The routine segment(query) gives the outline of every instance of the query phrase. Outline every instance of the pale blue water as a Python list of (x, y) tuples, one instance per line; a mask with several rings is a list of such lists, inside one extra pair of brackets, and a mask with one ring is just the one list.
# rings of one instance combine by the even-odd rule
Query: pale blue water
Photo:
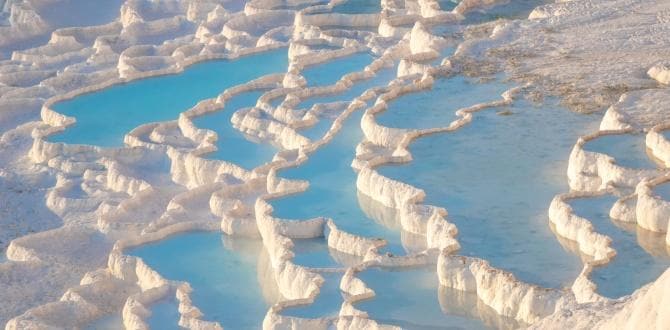
[(320, 293), (316, 298), (313, 304), (294, 307), (286, 309), (281, 312), (282, 315), (306, 318), (332, 317), (337, 316), (341, 308), (343, 301), (342, 293), (339, 288), (340, 283), (343, 273), (321, 273), (325, 280), (325, 282), (320, 289)]
[(262, 91), (253, 91), (237, 95), (226, 102), (223, 110), (197, 117), (192, 120), (197, 127), (213, 130), (218, 134), (217, 151), (210, 153), (206, 157), (212, 159), (224, 160), (232, 162), (248, 169), (252, 169), (267, 162), (271, 161), (277, 150), (270, 143), (257, 142), (253, 142), (240, 131), (234, 128), (231, 122), (231, 118), (236, 111), (240, 109), (254, 106), (259, 98), (264, 92)]
[[(292, 4), (282, 3), (275, 5), (274, 4), (271, 8), (274, 10), (293, 10), (298, 11), (311, 6), (320, 5), (324, 5), (328, 3), (328, 0), (324, 0), (320, 1), (311, 1), (308, 3), (304, 3)], [(240, 3), (244, 4), (244, 2), (240, 0)], [(242, 6), (241, 5), (242, 9), (244, 8), (243, 4)]]
[[(550, 229), (546, 211), (555, 194), (568, 190), (565, 177), (568, 156), (578, 136), (587, 132), (600, 118), (595, 115), (579, 115), (553, 104), (535, 107), (519, 99), (510, 109), (514, 115), (500, 116), (492, 108), (476, 114), (472, 123), (455, 132), (428, 136), (416, 140), (410, 147), (414, 160), (403, 166), (388, 166), (378, 169), (383, 175), (403, 181), (426, 190), (426, 203), (446, 207), (449, 213), (448, 219), (459, 228), (458, 239), (462, 246), (460, 254), (487, 259), (496, 267), (512, 271), (519, 279), (549, 287), (561, 287), (570, 284), (581, 270), (581, 263), (578, 257), (563, 249)], [(442, 100), (432, 99), (431, 103), (420, 106), (427, 111), (440, 106)]]
[(328, 116), (321, 116), (318, 122), (311, 127), (307, 127), (298, 131), (302, 135), (308, 138), (313, 141), (321, 139), (331, 128), (337, 114), (333, 114)]
[(368, 313), (370, 317), (381, 323), (399, 326), (405, 329), (484, 329), (488, 327), (480, 320), (472, 317), (464, 317), (456, 313), (445, 313), (440, 305), (439, 288), (439, 283), (434, 265), (428, 267), (387, 269), (372, 268), (359, 273), (356, 276), (365, 282), (377, 294), (373, 298), (356, 303), (355, 307)]
[(630, 134), (616, 134), (614, 135), (605, 135), (589, 141), (584, 144), (583, 149), (589, 151), (603, 153), (613, 157), (618, 165), (630, 168), (644, 168), (649, 169), (656, 168), (656, 166), (646, 153), (645, 134), (639, 134), (634, 135)]
[(438, 0), (438, 4), (439, 4), (441, 10), (446, 11), (450, 11), (454, 9), (458, 4), (461, 1), (455, 0)]
[[(637, 236), (635, 232), (629, 232), (614, 225), (609, 216), (609, 211), (617, 198), (609, 196), (571, 200), (570, 204), (576, 214), (589, 220), (597, 232), (609, 236), (612, 240), (612, 247), (617, 251), (617, 255), (609, 264), (594, 269), (591, 278), (598, 287), (598, 292), (606, 297), (615, 298), (630, 294), (644, 285), (657, 279), (670, 265), (670, 257), (666, 255), (652, 255), (648, 253), (639, 245)], [(666, 235), (657, 235), (657, 240), (662, 243)]]
[(342, 4), (335, 6), (332, 11), (336, 13), (347, 14), (362, 14), (379, 13), (381, 10), (381, 0), (348, 0)]
[(303, 77), (306, 79), (308, 86), (325, 86), (333, 84), (340, 80), (341, 77), (349, 73), (363, 70), (367, 66), (375, 59), (370, 54), (366, 53), (357, 53), (352, 55), (342, 57), (324, 63), (311, 66), (304, 69), (302, 73)]
[(50, 137), (50, 141), (76, 144), (91, 144), (107, 147), (122, 146), (124, 135), (139, 125), (152, 122), (177, 119), (179, 113), (184, 111), (195, 105), (198, 101), (216, 96), (229, 87), (240, 84), (267, 74), (285, 72), (287, 67), (287, 50), (283, 48), (259, 54), (247, 56), (231, 61), (221, 60), (204, 62), (190, 66), (183, 73), (138, 80), (125, 84), (117, 85), (55, 104), (52, 109), (66, 115), (76, 117), (77, 122), (63, 132)]
[(666, 138), (664, 139), (670, 140), (670, 130), (663, 130), (665, 131), (661, 131), (661, 134)]
[(178, 302), (174, 299), (165, 299), (157, 302), (150, 306), (151, 316), (147, 319), (147, 323), (151, 329), (159, 329), (164, 330), (173, 329), (178, 330), (183, 328), (178, 325), (180, 317), (178, 309)]
[(315, 238), (313, 239), (293, 239), (294, 245), (293, 251), (295, 255), (293, 262), (296, 264), (312, 268), (336, 268), (341, 266), (332, 256), (329, 248), (324, 238)]
[(670, 201), (670, 182), (668, 182), (655, 186), (653, 190), (656, 195), (657, 195), (666, 201)]
[(310, 109), (314, 104), (344, 101), (350, 101), (364, 93), (368, 89), (376, 87), (385, 86), (392, 80), (395, 78), (397, 67), (396, 65), (388, 68), (384, 68), (378, 71), (376, 75), (366, 80), (360, 80), (355, 83), (348, 89), (340, 93), (326, 95), (313, 97), (302, 100), (296, 107), (296, 109)]
[(368, 237), (382, 237), (389, 241), (388, 250), (397, 254), (404, 254), (399, 232), (380, 225), (366, 216), (359, 207), (356, 192), (356, 174), (350, 165), (355, 155), (355, 147), (363, 136), (360, 126), (360, 120), (364, 111), (360, 110), (350, 115), (341, 129), (332, 141), (309, 156), (308, 161), (299, 167), (282, 170), (278, 172), (279, 176), (291, 179), (301, 179), (310, 181), (310, 187), (305, 192), (270, 201), (274, 209), (274, 215), (281, 218), (294, 219), (307, 219), (320, 216), (331, 217), (339, 228), (350, 233)]
[(145, 263), (168, 279), (184, 281), (188, 281), (193, 288), (192, 297), (194, 305), (204, 313), (204, 320), (219, 321), (224, 328), (241, 329), (258, 329), (272, 301), (266, 301), (259, 285), (259, 277), (257, 267), (257, 259), (262, 247), (262, 242), (226, 236), (213, 232), (193, 232), (170, 237), (161, 241), (137, 247), (127, 251), (128, 254), (141, 257)]
[(499, 82), (480, 84), (472, 79), (461, 76), (456, 76), (444, 79), (437, 79), (431, 89), (404, 95), (390, 102), (386, 111), (377, 115), (377, 122), (384, 126), (406, 128), (427, 128), (447, 126), (456, 118), (455, 113), (458, 109), (480, 103), (501, 99), (501, 94), (512, 86), (511, 85)]
[[(396, 66), (382, 69), (373, 77), (356, 83), (344, 92), (335, 94), (309, 98), (303, 101), (296, 106), (297, 109), (310, 109), (313, 105), (327, 103), (345, 101), (351, 101), (362, 94), (369, 89), (376, 87), (382, 87), (386, 85), (395, 78), (396, 70)], [(318, 122), (314, 125), (298, 131), (303, 135), (313, 140), (321, 139), (331, 127), (333, 122), (337, 116), (324, 117), (320, 118)], [(375, 100), (369, 100), (370, 104)]]

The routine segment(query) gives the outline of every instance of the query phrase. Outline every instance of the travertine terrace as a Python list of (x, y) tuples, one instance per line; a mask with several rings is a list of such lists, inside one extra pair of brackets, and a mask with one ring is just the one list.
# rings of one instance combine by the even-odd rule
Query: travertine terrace
[[(617, 196), (608, 216), (617, 223), (661, 235), (653, 243), (670, 255), (670, 202), (654, 190), (670, 180), (670, 63), (670, 2), (663, 0), (498, 1), (494, 0), (401, 0), (361, 1), (359, 13), (356, 0), (135, 0), (117, 1), (5, 0), (0, 15), (0, 306), (0, 327), (7, 329), (82, 329), (111, 316), (120, 316), (116, 327), (148, 329), (152, 306), (166, 298), (176, 301), (180, 327), (192, 329), (219, 329), (227, 326), (209, 318), (193, 298), (189, 282), (170, 279), (129, 250), (191, 231), (208, 231), (257, 240), (264, 248), (257, 262), (260, 291), (275, 300), (257, 325), (265, 329), (380, 329), (405, 327), (376, 319), (356, 305), (379, 295), (358, 274), (369, 270), (429, 268), (439, 290), (451, 289), (476, 297), (476, 304), (463, 313), (489, 327), (525, 327), (543, 329), (670, 329), (670, 270), (629, 295), (613, 299), (600, 294), (591, 276), (594, 268), (606, 265), (618, 255), (609, 237), (571, 209), (570, 200), (605, 195)], [(546, 224), (565, 248), (580, 259), (582, 270), (566, 287), (547, 287), (523, 281), (518, 274), (476, 256), (458, 254), (467, 238), (461, 237), (447, 207), (426, 204), (426, 191), (380, 174), (379, 167), (412, 162), (411, 144), (418, 139), (438, 134), (455, 134), (478, 119), (479, 112), (494, 111), (501, 115), (521, 115), (508, 110), (523, 99), (538, 103), (555, 97), (567, 110), (598, 118), (598, 126), (576, 138), (571, 152), (566, 155), (565, 190), (545, 206)], [(145, 122), (124, 132), (121, 144), (108, 146), (60, 141), (55, 137), (85, 121), (58, 111), (58, 104), (129, 84), (183, 74), (201, 64), (223, 60), (233, 62), (255, 56), (261, 61), (271, 52), (285, 54), (286, 66), (272, 66), (195, 103), (167, 121)], [(345, 127), (360, 128), (362, 138), (352, 144), (350, 159), (356, 182), (346, 194), (359, 195), (360, 209), (371, 218), (394, 219), (385, 225), (399, 233), (406, 254), (398, 255), (384, 250), (390, 241), (343, 230), (337, 220), (321, 215), (308, 219), (283, 219), (275, 214), (272, 201), (307, 191), (311, 182), (283, 177), (281, 172), (301, 167), (329, 145)], [(465, 75), (483, 82), (504, 78), (511, 87), (491, 101), (469, 100), (469, 106), (456, 109), (450, 124), (428, 128), (386, 127), (375, 118), (403, 96), (430, 90), (438, 80)], [(225, 145), (225, 137), (193, 123), (197, 117), (221, 111), (235, 111), (227, 124), (251, 141), (276, 147), (274, 156), (253, 169), (207, 155)], [(631, 135), (644, 140), (650, 168), (629, 168), (607, 153), (588, 150), (588, 142), (612, 135)], [(296, 306), (308, 306), (318, 299), (330, 274), (336, 272), (342, 297), (337, 314), (308, 318), (283, 313)], [(341, 256), (340, 267), (316, 268), (296, 263), (295, 240), (318, 239)], [(370, 62), (323, 85), (313, 85), (306, 73), (334, 61), (344, 61), (362, 53), (370, 54)], [(236, 97), (254, 91), (263, 92), (252, 106), (233, 110), (226, 106)], [(349, 96), (338, 101), (303, 103), (340, 94)], [(321, 124), (325, 132), (316, 136), (305, 132)], [(391, 78), (382, 79), (384, 70), (394, 70)], [(351, 118), (361, 120), (346, 127)]]

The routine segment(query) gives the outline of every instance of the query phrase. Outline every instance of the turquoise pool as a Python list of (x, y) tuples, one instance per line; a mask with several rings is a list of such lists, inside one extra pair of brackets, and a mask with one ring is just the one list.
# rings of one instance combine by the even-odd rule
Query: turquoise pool
[(615, 196), (608, 196), (570, 200), (570, 204), (576, 214), (589, 220), (593, 225), (596, 231), (612, 238), (612, 246), (617, 252), (616, 257), (608, 264), (594, 269), (591, 277), (593, 282), (597, 284), (599, 293), (607, 297), (616, 298), (630, 294), (644, 285), (655, 280), (670, 266), (670, 257), (667, 253), (653, 254), (645, 250), (641, 244), (646, 244), (641, 240), (647, 240), (647, 244), (665, 245), (665, 234), (661, 234), (648, 232), (644, 233), (637, 233), (645, 230), (634, 226), (627, 228), (615, 225), (609, 217), (609, 211), (616, 200)]
[(69, 100), (62, 101), (52, 106), (55, 111), (76, 118), (77, 122), (60, 133), (49, 137), (50, 141), (74, 144), (89, 144), (107, 147), (117, 147), (123, 145), (124, 136), (134, 128), (145, 123), (177, 119), (180, 112), (187, 110), (199, 101), (217, 96), (227, 88), (255, 79), (268, 74), (285, 72), (288, 64), (286, 48), (282, 48), (262, 53), (242, 57), (235, 60), (223, 60), (209, 61), (189, 66), (182, 73), (137, 80), (129, 83), (116, 85), (99, 91), (81, 95)]
[(331, 217), (339, 228), (353, 234), (369, 237), (379, 237), (387, 239), (389, 243), (386, 249), (397, 254), (404, 254), (405, 250), (401, 244), (399, 232), (390, 228), (382, 226), (366, 216), (364, 212), (360, 209), (356, 195), (356, 184), (357, 174), (350, 166), (355, 154), (355, 149), (363, 134), (360, 128), (360, 120), (364, 111), (360, 110), (350, 115), (341, 129), (332, 141), (312, 154), (306, 162), (300, 166), (279, 171), (278, 175), (285, 178), (306, 180), (310, 182), (309, 189), (305, 192), (270, 201), (274, 209), (274, 216), (289, 219), (307, 219), (320, 216)]
[[(140, 246), (127, 251), (128, 254), (142, 258), (146, 264), (166, 278), (171, 280), (188, 281), (193, 288), (192, 297), (194, 305), (204, 313), (204, 319), (218, 322), (224, 327), (238, 329), (258, 329), (270, 305), (277, 301), (267, 300), (274, 294), (262, 290), (271, 291), (275, 284), (270, 281), (262, 281), (263, 274), (259, 269), (259, 255), (264, 249), (260, 241), (227, 236), (214, 232), (191, 232), (170, 237), (161, 241)], [(173, 315), (169, 304), (157, 306), (159, 314)]]
[[(508, 270), (524, 281), (550, 287), (562, 287), (570, 285), (582, 268), (579, 258), (561, 247), (549, 226), (547, 211), (553, 196), (568, 189), (565, 176), (568, 156), (578, 136), (587, 132), (600, 117), (576, 114), (551, 103), (536, 107), (522, 99), (507, 109), (513, 114), (504, 116), (491, 109), (476, 114), (472, 123), (454, 132), (427, 136), (417, 140), (409, 146), (414, 160), (402, 166), (384, 166), (378, 170), (384, 175), (426, 190), (426, 203), (448, 208), (449, 220), (459, 228), (458, 239), (462, 246), (461, 254), (487, 259), (496, 267)], [(421, 106), (426, 111), (439, 110), (443, 102), (439, 99), (433, 99)], [(450, 118), (451, 113), (439, 112)]]
[(240, 94), (228, 100), (225, 104), (225, 108), (219, 111), (194, 118), (193, 121), (197, 127), (209, 129), (217, 133), (218, 137), (217, 144), (217, 150), (205, 156), (211, 159), (225, 160), (236, 164), (248, 169), (252, 169), (272, 160), (272, 158), (277, 151), (271, 144), (261, 141), (254, 141), (232, 126), (231, 118), (235, 112), (240, 109), (254, 106), (259, 98), (263, 93), (263, 91), (253, 91)]

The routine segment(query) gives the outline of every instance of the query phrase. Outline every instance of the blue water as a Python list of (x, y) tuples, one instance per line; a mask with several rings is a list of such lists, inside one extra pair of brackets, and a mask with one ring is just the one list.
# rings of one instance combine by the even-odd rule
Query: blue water
[[(358, 81), (350, 88), (341, 93), (321, 96), (309, 98), (302, 101), (295, 107), (298, 109), (310, 109), (313, 105), (327, 103), (343, 101), (351, 101), (362, 94), (369, 89), (376, 87), (382, 87), (386, 85), (395, 78), (396, 70), (396, 66), (383, 69), (377, 72), (375, 76), (362, 81)], [(318, 123), (310, 127), (300, 130), (301, 134), (313, 140), (319, 139), (323, 137), (327, 131), (331, 128), (336, 115), (328, 116), (324, 116), (320, 118)]]
[(355, 275), (365, 282), (377, 294), (373, 298), (356, 303), (355, 307), (368, 313), (371, 318), (381, 323), (399, 326), (405, 329), (483, 329), (487, 327), (479, 319), (466, 317), (456, 314), (446, 314), (440, 304), (439, 289), (439, 284), (434, 265), (429, 267), (415, 268), (382, 269), (376, 268), (369, 269)]
[(458, 4), (459, 1), (457, 0), (438, 0), (438, 4), (439, 4), (441, 10), (446, 11), (450, 11), (454, 9)]
[(168, 279), (184, 281), (188, 281), (193, 288), (192, 297), (194, 305), (204, 313), (204, 320), (217, 321), (225, 328), (240, 329), (256, 329), (260, 327), (268, 308), (275, 301), (266, 301), (259, 285), (257, 265), (257, 258), (263, 248), (261, 242), (226, 236), (212, 232), (193, 232), (170, 237), (161, 241), (131, 249), (128, 254), (141, 257), (145, 263)]
[(295, 255), (293, 262), (296, 264), (312, 268), (336, 268), (341, 267), (340, 263), (331, 256), (330, 250), (325, 239), (323, 238), (315, 238), (313, 239), (293, 239), (294, 245), (293, 251)]
[(662, 184), (655, 186), (653, 190), (655, 194), (662, 198), (662, 199), (666, 201), (670, 201), (670, 182), (667, 182)]
[(306, 79), (308, 86), (324, 86), (333, 84), (340, 80), (342, 76), (352, 72), (361, 71), (375, 59), (369, 53), (357, 53), (352, 55), (342, 57), (319, 64), (307, 67), (303, 70), (302, 75)]
[(193, 121), (197, 127), (209, 129), (214, 131), (218, 134), (217, 147), (217, 151), (208, 154), (206, 158), (230, 161), (248, 169), (252, 169), (267, 162), (271, 161), (277, 150), (270, 143), (253, 142), (241, 132), (233, 127), (230, 119), (235, 112), (240, 109), (254, 106), (259, 97), (263, 94), (263, 91), (253, 91), (237, 95), (226, 102), (223, 110), (197, 117)]
[(584, 150), (606, 154), (614, 158), (617, 165), (632, 168), (639, 168), (652, 169), (657, 167), (649, 157), (646, 152), (645, 135), (641, 134), (634, 135), (630, 134), (616, 134), (614, 135), (605, 135), (589, 141), (584, 144)]
[(325, 282), (320, 289), (320, 293), (316, 298), (313, 304), (293, 307), (283, 310), (280, 314), (303, 318), (309, 318), (332, 317), (337, 316), (341, 308), (343, 301), (342, 293), (339, 288), (340, 282), (342, 277), (342, 273), (321, 273), (325, 280)]
[(279, 176), (291, 179), (301, 179), (310, 181), (310, 187), (305, 192), (270, 201), (274, 209), (274, 215), (281, 218), (294, 219), (307, 219), (322, 216), (332, 218), (340, 229), (353, 234), (369, 237), (383, 237), (389, 242), (388, 250), (397, 254), (404, 254), (399, 232), (380, 225), (366, 216), (358, 206), (356, 191), (356, 174), (350, 165), (355, 155), (355, 147), (362, 138), (363, 134), (360, 128), (360, 120), (364, 111), (360, 110), (350, 115), (341, 129), (332, 141), (309, 156), (308, 161), (299, 167), (282, 170), (278, 172)]
[(314, 104), (344, 101), (350, 101), (364, 93), (367, 90), (374, 87), (385, 86), (392, 80), (395, 78), (397, 66), (393, 66), (388, 68), (384, 68), (378, 71), (376, 75), (368, 79), (356, 81), (350, 88), (340, 93), (312, 97), (302, 100), (296, 107), (296, 109), (310, 109)]
[(661, 131), (661, 134), (666, 138), (664, 139), (670, 140), (670, 130), (663, 130), (665, 131)]
[(481, 301), (475, 292), (468, 292), (442, 286), (438, 288), (438, 299), (442, 310), (445, 314), (461, 316), (467, 318), (480, 320), (488, 327), (494, 329), (521, 329), (526, 328), (524, 324), (513, 319), (499, 314), (493, 309)]
[(259, 54), (247, 56), (232, 61), (220, 60), (206, 62), (189, 66), (183, 73), (138, 80), (125, 84), (120, 84), (92, 93), (81, 95), (73, 99), (57, 103), (53, 106), (54, 110), (77, 119), (76, 123), (61, 133), (50, 137), (51, 141), (75, 144), (90, 144), (108, 147), (123, 145), (124, 135), (139, 125), (152, 122), (176, 119), (180, 113), (195, 105), (198, 101), (216, 96), (227, 88), (272, 73), (285, 72), (287, 65), (287, 50), (284, 48)]
[(172, 329), (184, 329), (178, 325), (180, 317), (178, 309), (178, 302), (174, 299), (165, 299), (160, 301), (159, 301), (150, 306), (151, 316), (147, 319), (147, 323), (151, 329), (159, 329), (163, 330)]
[(478, 103), (501, 99), (501, 94), (512, 86), (501, 82), (483, 83), (478, 83), (472, 79), (461, 76), (455, 76), (450, 78), (436, 80), (432, 89), (404, 95), (391, 101), (388, 106), (388, 110), (377, 115), (377, 122), (384, 126), (406, 128), (427, 128), (447, 126), (456, 118), (455, 113), (458, 109), (471, 106)]
[[(642, 248), (638, 242), (638, 237), (635, 232), (628, 232), (614, 225), (609, 216), (609, 210), (617, 199), (612, 196), (603, 196), (603, 197), (579, 199), (569, 201), (574, 213), (591, 221), (596, 231), (612, 238), (612, 246), (617, 252), (617, 256), (608, 264), (602, 267), (595, 268), (591, 277), (598, 287), (598, 292), (606, 297), (615, 298), (630, 294), (644, 285), (657, 279), (670, 265), (670, 258), (667, 254), (661, 255), (651, 255)], [(665, 238), (664, 233), (656, 236), (657, 241), (663, 243)]]
[(359, 191), (357, 195), (359, 206), (364, 213), (371, 219), (383, 226), (400, 232), (400, 237), (403, 247), (410, 253), (418, 253), (427, 249), (427, 243), (425, 235), (404, 231), (402, 228), (400, 212), (394, 208), (388, 207)]
[[(546, 213), (551, 201), (555, 195), (568, 189), (565, 178), (568, 156), (577, 137), (585, 133), (599, 120), (598, 116), (576, 114), (551, 103), (536, 108), (521, 99), (508, 109), (514, 113), (508, 116), (499, 115), (492, 109), (477, 113), (472, 123), (454, 132), (422, 137), (409, 146), (414, 160), (403, 166), (386, 166), (379, 169), (383, 175), (409, 183), (426, 191), (426, 203), (446, 207), (451, 221), (460, 229), (458, 239), (462, 246), (461, 254), (483, 258), (490, 261), (493, 266), (511, 271), (522, 280), (548, 287), (561, 287), (570, 284), (581, 270), (581, 262), (576, 256), (562, 248), (551, 231)], [(441, 103), (441, 99), (429, 100), (438, 107)], [(431, 105), (421, 105), (427, 111), (431, 110)]]
[(362, 14), (379, 13), (381, 10), (381, 0), (348, 0), (341, 4), (334, 7), (332, 11), (336, 13), (347, 14)]
[(333, 122), (336, 118), (337, 114), (329, 114), (328, 116), (322, 115), (320, 116), (319, 121), (315, 124), (309, 127), (304, 128), (299, 130), (299, 133), (313, 141), (321, 139), (332, 127)]

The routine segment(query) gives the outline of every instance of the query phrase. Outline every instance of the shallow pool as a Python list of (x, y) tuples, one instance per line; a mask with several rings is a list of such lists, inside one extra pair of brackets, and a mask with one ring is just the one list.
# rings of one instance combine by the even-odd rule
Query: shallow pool
[(544, 4), (549, 4), (555, 2), (552, 0), (513, 0), (515, 1), (501, 2), (497, 5), (491, 6), (482, 10), (474, 10), (467, 13), (465, 21), (462, 23), (469, 24), (477, 24), (502, 19), (514, 20), (515, 19), (526, 19), (535, 8)]
[(335, 268), (342, 267), (334, 255), (337, 252), (329, 248), (325, 238), (321, 237), (322, 238), (302, 239), (293, 239), (294, 245), (293, 251), (295, 255), (293, 262), (296, 264), (312, 268)]
[(670, 182), (666, 182), (656, 186), (653, 188), (653, 192), (664, 200), (670, 202)]
[(374, 87), (386, 86), (391, 80), (395, 79), (397, 66), (391, 66), (393, 67), (384, 68), (378, 71), (375, 76), (368, 79), (360, 80), (356, 81), (351, 87), (340, 93), (331, 94), (307, 98), (301, 101), (296, 107), (296, 109), (310, 109), (314, 104), (344, 101), (350, 101), (364, 93), (367, 90)]
[(263, 248), (261, 241), (231, 237), (215, 232), (191, 232), (170, 237), (164, 240), (131, 249), (126, 253), (142, 258), (145, 263), (168, 279), (189, 282), (193, 289), (192, 296), (193, 304), (203, 312), (205, 320), (216, 321), (226, 328), (243, 329), (255, 329), (259, 328), (270, 305), (275, 302), (272, 298), (274, 294), (264, 291), (272, 291), (275, 282), (264, 280), (263, 268), (259, 270), (259, 256)]
[[(571, 112), (552, 103), (537, 107), (523, 100), (517, 100), (513, 106), (506, 108), (513, 114), (502, 116), (493, 108), (476, 113), (472, 123), (454, 132), (427, 136), (417, 140), (409, 146), (414, 160), (406, 165), (381, 167), (379, 171), (384, 175), (424, 189), (426, 193), (426, 203), (446, 207), (449, 213), (448, 219), (459, 227), (458, 239), (462, 247), (460, 254), (487, 259), (496, 267), (511, 271), (522, 280), (548, 287), (562, 287), (570, 284), (581, 270), (581, 263), (578, 257), (563, 249), (550, 229), (546, 211), (555, 195), (568, 189), (565, 176), (568, 156), (578, 136), (587, 132), (600, 118), (596, 115), (582, 115)], [(427, 112), (431, 110), (431, 105), (422, 105)]]
[(438, 0), (438, 3), (441, 10), (446, 11), (450, 11), (454, 9), (458, 4), (461, 1), (455, 0)]
[(606, 154), (614, 158), (617, 165), (630, 168), (647, 169), (652, 169), (657, 167), (647, 154), (644, 134), (615, 134), (601, 136), (587, 142), (583, 145), (584, 150)]
[(307, 305), (297, 306), (285, 309), (281, 313), (282, 315), (307, 318), (336, 317), (340, 311), (343, 300), (343, 295), (339, 288), (340, 282), (343, 274), (335, 272), (332, 273), (326, 272), (320, 274), (325, 278), (325, 283), (321, 286), (319, 295), (315, 299), (314, 303)]
[(386, 111), (377, 115), (377, 122), (386, 127), (417, 128), (421, 129), (448, 126), (456, 117), (455, 112), (459, 109), (477, 104), (501, 99), (501, 94), (512, 86), (498, 81), (486, 83), (478, 83), (473, 79), (461, 76), (455, 76), (448, 78), (436, 79), (432, 88), (415, 93), (406, 94), (390, 102)]
[(570, 200), (570, 204), (576, 214), (589, 220), (593, 225), (596, 231), (612, 238), (612, 246), (617, 252), (616, 257), (607, 265), (595, 268), (591, 277), (593, 282), (597, 284), (599, 293), (607, 297), (616, 298), (630, 294), (644, 285), (657, 279), (670, 265), (670, 257), (666, 254), (652, 254), (643, 249), (641, 244), (654, 244), (654, 242), (640, 242), (641, 239), (648, 240), (655, 240), (657, 244), (665, 244), (665, 234), (647, 232), (640, 235), (636, 232), (643, 229), (634, 227), (629, 231), (615, 225), (609, 217), (609, 211), (617, 198), (608, 195), (601, 197)]
[(405, 250), (401, 243), (399, 231), (381, 225), (366, 216), (358, 205), (356, 183), (357, 175), (351, 166), (355, 153), (356, 145), (361, 141), (363, 134), (360, 128), (360, 120), (364, 110), (358, 110), (349, 116), (342, 127), (333, 140), (309, 156), (308, 161), (300, 166), (279, 171), (278, 175), (285, 178), (307, 180), (311, 183), (309, 187), (305, 192), (270, 201), (274, 209), (274, 216), (289, 219), (307, 219), (320, 216), (328, 217), (333, 219), (338, 228), (353, 234), (369, 237), (378, 237), (386, 239), (389, 243), (386, 250), (398, 254), (404, 254)]
[(395, 325), (407, 329), (484, 329), (490, 327), (479, 319), (476, 311), (470, 310), (470, 314), (462, 311), (463, 302), (453, 298), (453, 294), (458, 292), (441, 290), (434, 265), (426, 267), (414, 268), (398, 268), (390, 269), (372, 268), (359, 273), (356, 276), (365, 282), (375, 293), (375, 297), (356, 303), (355, 307), (368, 313), (371, 318), (381, 323)]
[(333, 12), (343, 14), (364, 14), (379, 13), (381, 10), (381, 0), (347, 0), (339, 5), (333, 7)]
[[(327, 95), (308, 98), (300, 102), (295, 109), (310, 109), (313, 105), (318, 104), (346, 101), (351, 102), (355, 98), (361, 95), (369, 89), (376, 87), (382, 87), (386, 85), (395, 78), (396, 70), (396, 66), (385, 68), (377, 72), (375, 76), (355, 83), (348, 89), (343, 92), (334, 94)], [(316, 124), (310, 127), (306, 127), (298, 132), (303, 135), (313, 140), (321, 139), (331, 127), (333, 122), (337, 116), (333, 115), (330, 116), (321, 116)], [(370, 103), (374, 101), (371, 99)]]
[(164, 330), (173, 329), (178, 330), (183, 328), (179, 326), (180, 315), (178, 309), (179, 306), (177, 301), (173, 298), (164, 299), (154, 303), (149, 307), (151, 314), (147, 321), (147, 323), (151, 329), (166, 329)]
[(338, 58), (322, 63), (307, 67), (303, 70), (302, 75), (306, 79), (308, 86), (325, 86), (333, 84), (340, 80), (346, 74), (363, 70), (367, 65), (371, 64), (374, 59), (370, 54), (362, 52)]
[(152, 122), (177, 119), (180, 112), (187, 110), (199, 101), (217, 96), (227, 88), (255, 79), (268, 74), (285, 72), (288, 62), (286, 49), (283, 48), (243, 57), (235, 60), (219, 60), (204, 62), (187, 67), (182, 73), (155, 77), (133, 81), (126, 84), (119, 84), (99, 91), (81, 95), (69, 100), (63, 101), (53, 105), (55, 111), (76, 118), (77, 122), (63, 132), (49, 137), (50, 141), (77, 144), (89, 144), (107, 147), (122, 146), (124, 135), (139, 125)]
[(197, 127), (209, 129), (217, 133), (218, 139), (216, 144), (217, 150), (206, 155), (206, 158), (229, 161), (248, 169), (252, 169), (267, 162), (271, 161), (277, 150), (271, 144), (260, 141), (252, 141), (251, 137), (246, 136), (240, 131), (234, 128), (231, 122), (231, 118), (236, 111), (240, 109), (255, 106), (258, 99), (263, 93), (263, 91), (253, 91), (240, 94), (226, 101), (224, 109), (219, 111), (194, 118), (193, 121)]

